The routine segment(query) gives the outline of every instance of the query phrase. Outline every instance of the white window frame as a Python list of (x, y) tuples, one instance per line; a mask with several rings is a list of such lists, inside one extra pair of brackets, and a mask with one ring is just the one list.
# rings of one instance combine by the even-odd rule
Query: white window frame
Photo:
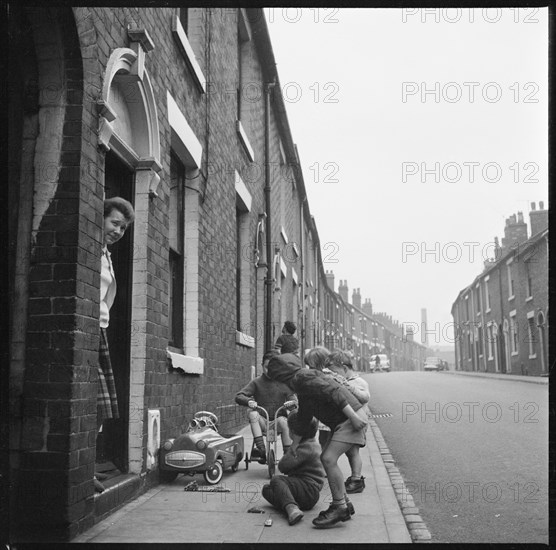
[(489, 284), (490, 276), (486, 276), (484, 280), (485, 303), (486, 306), (485, 313), (489, 313), (491, 310), (490, 298), (489, 291)]
[(515, 297), (515, 292), (512, 275), (512, 269), (511, 265), (513, 262), (513, 258), (510, 258), (506, 263), (507, 273), (508, 287), (508, 291), (509, 295), (508, 300), (509, 301), (513, 300)]
[(514, 308), (509, 314), (510, 321), (509, 325), (510, 348), (512, 357), (519, 354), (519, 338), (517, 320), (516, 314), (516, 310)]
[(196, 56), (178, 15), (174, 15), (172, 19), (172, 32), (183, 56), (185, 58), (192, 73), (195, 81), (202, 93), (206, 93), (206, 79), (197, 59)]
[(242, 251), (245, 246), (248, 246), (249, 238), (250, 215), (252, 203), (252, 197), (250, 192), (237, 171), (235, 171), (235, 180), (236, 202), (241, 211), (240, 230), (240, 240), (237, 244), (240, 249), (239, 253), (240, 261), (241, 280), (239, 311), (239, 319), (237, 319), (236, 336), (236, 344), (251, 348), (255, 348), (255, 338), (246, 332), (246, 327), (251, 327), (251, 298), (250, 294), (251, 284), (251, 263), (243, 257)]

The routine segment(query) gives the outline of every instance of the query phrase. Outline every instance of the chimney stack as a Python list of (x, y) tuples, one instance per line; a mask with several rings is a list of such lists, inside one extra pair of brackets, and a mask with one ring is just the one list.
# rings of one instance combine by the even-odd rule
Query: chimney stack
[(502, 240), (502, 247), (506, 253), (510, 248), (514, 248), (528, 240), (527, 231), (527, 226), (524, 221), (522, 212), (518, 212), (519, 215), (513, 214), (508, 218), (506, 220), (506, 225), (504, 229), (504, 236)]
[(340, 280), (339, 289), (338, 287), (338, 292), (345, 303), (349, 303), (348, 294), (348, 289), (347, 280), (341, 281), (343, 280)]
[(544, 202), (540, 200), (538, 211), (535, 207), (535, 202), (531, 203), (531, 210), (529, 214), (530, 222), (531, 236), (535, 235), (548, 227), (548, 210), (544, 210)]
[(352, 304), (359, 309), (361, 309), (361, 299), (360, 288), (358, 288), (353, 290), (352, 297)]
[(325, 272), (326, 280), (328, 286), (334, 293), (335, 289), (335, 277), (333, 272), (331, 269), (330, 271), (326, 270)]
[(365, 299), (365, 303), (364, 303), (362, 308), (365, 314), (369, 316), (373, 316), (373, 312), (372, 303), (370, 299)]

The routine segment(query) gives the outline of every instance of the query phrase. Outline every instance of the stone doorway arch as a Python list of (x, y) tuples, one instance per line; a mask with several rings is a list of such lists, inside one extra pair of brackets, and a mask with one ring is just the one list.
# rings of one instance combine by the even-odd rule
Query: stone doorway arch
[(131, 48), (118, 48), (113, 51), (107, 64), (102, 89), (101, 97), (98, 101), (99, 123), (98, 141), (101, 148), (112, 153), (133, 172), (134, 178), (133, 202), (136, 213), (135, 226), (142, 229), (133, 232), (132, 249), (133, 258), (130, 276), (130, 311), (129, 326), (133, 328), (129, 346), (129, 394), (127, 398), (128, 472), (138, 474), (144, 470), (143, 459), (144, 406), (145, 402), (144, 389), (146, 358), (147, 309), (140, 306), (139, 299), (148, 292), (141, 274), (147, 272), (147, 233), (145, 229), (148, 223), (149, 200), (156, 198), (161, 169), (160, 158), (160, 136), (155, 96), (145, 64), (145, 56), (155, 47), (146, 30), (131, 28), (128, 32)]

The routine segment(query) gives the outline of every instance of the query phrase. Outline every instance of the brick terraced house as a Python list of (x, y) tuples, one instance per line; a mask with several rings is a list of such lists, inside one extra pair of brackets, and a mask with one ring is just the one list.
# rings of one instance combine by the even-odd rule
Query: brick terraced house
[(541, 201), (538, 210), (532, 202), (530, 214), (530, 235), (521, 211), (507, 218), (501, 245), (495, 237), (495, 256), (493, 260), (486, 261), (484, 270), (471, 284), (460, 292), (452, 307), (455, 329), (456, 370), (490, 372), (537, 376), (548, 375), (548, 212)]
[[(245, 414), (234, 405), (234, 395), (258, 371), (264, 350), (272, 347), (285, 319), (298, 324), (302, 350), (317, 344), (352, 348), (362, 371), (372, 344), (386, 350), (389, 330), (356, 300), (351, 305), (327, 283), (315, 220), (311, 217), (297, 150), (290, 131), (263, 9), (159, 8), (19, 7), (13, 4), (9, 14), (9, 261), (10, 307), (9, 438), (4, 455), (9, 463), (9, 502), (4, 502), (3, 517), (9, 517), (12, 541), (67, 541), (158, 482), (157, 451), (161, 440), (181, 433), (195, 411), (207, 409), (218, 414), (222, 430), (229, 433), (242, 427)], [(134, 205), (137, 220), (111, 253), (119, 289), (111, 313), (109, 336), (121, 417), (103, 425), (102, 437), (96, 438), (96, 410), (99, 333), (99, 300), (104, 198), (121, 195)], [(95, 463), (110, 460), (119, 473), (103, 493), (94, 493)], [(400, 369), (423, 350), (397, 333)]]

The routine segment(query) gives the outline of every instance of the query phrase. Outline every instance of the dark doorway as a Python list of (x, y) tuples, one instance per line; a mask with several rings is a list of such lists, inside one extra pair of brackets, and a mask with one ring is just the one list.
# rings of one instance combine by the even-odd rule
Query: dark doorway
[[(130, 380), (131, 311), (131, 293), (133, 250), (133, 224), (119, 242), (110, 249), (117, 285), (116, 298), (110, 310), (110, 322), (107, 330), (111, 360), (114, 374), (120, 418), (106, 421), (103, 425), (103, 432), (97, 443), (97, 463), (111, 461), (122, 473), (128, 470), (128, 440), (129, 418)], [(115, 155), (108, 151), (105, 162), (105, 198), (117, 196), (124, 198), (133, 204), (134, 190), (134, 172)]]
[(500, 358), (500, 373), (506, 373), (506, 350), (505, 335), (502, 329), (502, 325), (499, 326), (498, 333), (499, 356)]

